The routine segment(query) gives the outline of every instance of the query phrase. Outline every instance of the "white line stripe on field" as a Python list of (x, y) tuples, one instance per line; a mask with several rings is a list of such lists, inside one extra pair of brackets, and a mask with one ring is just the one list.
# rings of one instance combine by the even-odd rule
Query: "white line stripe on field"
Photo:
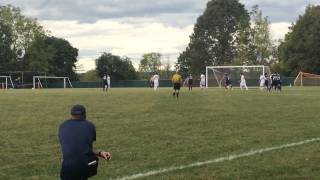
[(211, 160), (200, 162), (198, 162), (186, 165), (171, 167), (157, 170), (151, 171), (144, 173), (140, 173), (115, 179), (116, 180), (129, 180), (134, 179), (151, 176), (154, 175), (161, 174), (183, 169), (201, 166), (209, 164), (222, 162), (226, 161), (230, 161), (236, 159), (244, 157), (252, 156), (254, 155), (277, 150), (293, 147), (320, 141), (320, 138), (315, 138), (311, 139), (298, 142), (272, 147), (262, 149), (254, 150), (248, 151), (250, 152), (235, 155), (225, 156), (227, 157), (222, 157)]

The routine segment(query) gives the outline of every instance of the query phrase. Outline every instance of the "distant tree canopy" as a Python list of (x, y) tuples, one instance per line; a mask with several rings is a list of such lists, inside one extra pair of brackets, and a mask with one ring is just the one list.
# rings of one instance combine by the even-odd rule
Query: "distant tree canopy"
[(139, 71), (142, 72), (146, 72), (150, 73), (151, 72), (153, 73), (159, 71), (161, 66), (161, 54), (159, 53), (153, 53), (155, 52), (151, 53), (144, 54), (140, 62), (139, 67)]
[(270, 32), (270, 23), (268, 19), (268, 17), (263, 17), (262, 11), (259, 9), (258, 5), (254, 5), (250, 13), (251, 17), (252, 25), (252, 30), (251, 28), (252, 33), (250, 38), (252, 46), (254, 49), (254, 56), (253, 61), (249, 64), (257, 65), (255, 64), (265, 65), (269, 65), (273, 64), (276, 60), (277, 58), (276, 51), (277, 49), (273, 42), (272, 43)]
[(257, 5), (253, 7), (250, 14), (238, 0), (212, 0), (207, 3), (207, 7), (204, 13), (198, 19), (195, 25), (193, 34), (190, 37), (190, 42), (186, 49), (178, 58), (176, 66), (185, 76), (188, 72), (196, 74), (204, 73), (206, 66), (229, 65), (255, 65), (259, 64), (264, 65), (270, 65), (277, 61), (277, 56), (276, 47), (273, 43), (270, 36), (270, 24), (267, 17), (263, 17), (262, 12)]
[(194, 28), (194, 32), (190, 37), (190, 43), (184, 52), (179, 55), (177, 66), (184, 73), (189, 73), (185, 71), (190, 71), (195, 74), (199, 74), (204, 71), (206, 66), (211, 65), (221, 65), (232, 64), (238, 53), (237, 45), (239, 41), (246, 42), (249, 34), (240, 34), (250, 27), (250, 18), (249, 14), (242, 4), (237, 0), (212, 0), (207, 3), (207, 7), (204, 13), (198, 18)]
[(78, 53), (78, 49), (71, 46), (69, 42), (63, 39), (58, 38), (54, 37), (42, 36), (43, 37), (38, 36), (33, 42), (29, 48), (28, 48), (24, 57), (24, 63), (26, 68), (31, 71), (46, 72), (50, 75), (59, 76), (67, 76), (74, 80), (77, 78), (75, 71), (75, 64), (77, 61)]
[(91, 70), (81, 75), (80, 80), (82, 82), (97, 82), (101, 81), (101, 79), (98, 75), (97, 71), (95, 70)]
[(39, 25), (35, 19), (29, 18), (22, 15), (20, 9), (9, 5), (6, 6), (0, 6), (0, 25), (1, 23), (0, 37), (2, 37), (0, 41), (0, 52), (1, 50), (0, 59), (0, 66), (4, 67), (7, 69), (15, 70), (23, 68), (23, 64), (22, 60), (26, 51), (30, 46), (37, 36), (41, 35), (45, 35), (46, 33), (43, 28)]
[(110, 53), (104, 53), (97, 59), (96, 60), (96, 70), (99, 76), (101, 77), (105, 74), (109, 74), (113, 80), (132, 80), (137, 79), (137, 74), (133, 65), (129, 58), (117, 56)]
[(304, 15), (300, 16), (296, 23), (290, 28), (291, 30), (286, 36), (284, 41), (281, 44), (279, 48), (280, 67), (279, 68), (284, 74), (288, 75), (295, 76), (301, 71), (312, 73), (320, 74), (320, 6), (307, 6), (306, 10)]
[(73, 79), (76, 79), (75, 64), (77, 61), (78, 53), (78, 49), (72, 47), (68, 41), (51, 36), (38, 23), (35, 19), (29, 18), (22, 15), (20, 9), (9, 5), (5, 6), (0, 6), (0, 71), (38, 71), (45, 72), (49, 75), (58, 76), (68, 76)]

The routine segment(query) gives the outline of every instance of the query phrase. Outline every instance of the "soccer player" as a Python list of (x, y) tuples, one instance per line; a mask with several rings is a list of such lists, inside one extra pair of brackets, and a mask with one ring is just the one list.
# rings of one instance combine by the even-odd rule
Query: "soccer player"
[(178, 69), (174, 75), (173, 74), (172, 81), (174, 90), (173, 94), (173, 98), (175, 95), (178, 99), (179, 95), (179, 92), (181, 87), (181, 83), (182, 79), (178, 72)]
[(201, 74), (200, 79), (200, 87), (202, 91), (206, 86), (206, 79), (204, 74)]
[(159, 76), (156, 72), (155, 75), (152, 77), (154, 85), (154, 91), (156, 91), (159, 86)]
[(279, 74), (276, 72), (272, 74), (271, 77), (271, 81), (272, 81), (270, 89), (271, 88), (273, 88), (276, 92), (277, 90), (281, 91), (281, 79), (280, 74)]
[(260, 89), (262, 92), (265, 88), (265, 82), (266, 80), (265, 75), (262, 74), (260, 77)]
[(281, 92), (282, 90), (282, 84), (281, 77), (279, 73), (277, 73), (277, 87), (276, 85), (277, 90)]
[(247, 88), (245, 77), (243, 73), (241, 73), (240, 80), (240, 88), (242, 91), (244, 87), (246, 90), (248, 90), (248, 86)]
[(270, 92), (269, 84), (270, 78), (269, 78), (267, 73), (264, 74), (265, 78), (265, 85), (266, 89)]
[(183, 82), (183, 87), (188, 87), (188, 85), (189, 77), (187, 77)]
[(106, 73), (103, 77), (103, 91), (106, 91), (107, 93), (108, 87), (107, 74), (106, 76)]
[(270, 90), (273, 89), (274, 89), (275, 85), (275, 80), (276, 82), (275, 78), (275, 74), (277, 73), (274, 73), (270, 75), (271, 85), (270, 86)]
[(188, 81), (188, 85), (189, 91), (192, 91), (193, 85), (193, 79), (192, 74), (189, 74)]
[(231, 80), (227, 73), (225, 73), (225, 89), (232, 89), (232, 85)]
[(111, 80), (110, 75), (107, 75), (107, 85), (109, 89), (111, 87), (110, 84), (111, 86), (110, 81)]
[(150, 88), (153, 88), (154, 87), (153, 76), (151, 76), (150, 81)]

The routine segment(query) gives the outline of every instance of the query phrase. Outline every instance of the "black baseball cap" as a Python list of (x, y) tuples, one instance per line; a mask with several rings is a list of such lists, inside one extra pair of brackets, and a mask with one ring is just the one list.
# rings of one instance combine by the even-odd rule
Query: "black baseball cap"
[(86, 110), (84, 106), (80, 105), (74, 105), (71, 109), (71, 115), (82, 115), (86, 114)]

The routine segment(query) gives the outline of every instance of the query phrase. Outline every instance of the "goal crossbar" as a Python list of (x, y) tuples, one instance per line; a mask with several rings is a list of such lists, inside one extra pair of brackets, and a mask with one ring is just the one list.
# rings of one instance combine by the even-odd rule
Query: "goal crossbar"
[(38, 87), (43, 87), (40, 79), (63, 79), (63, 87), (66, 88), (67, 86), (67, 82), (71, 88), (73, 88), (72, 84), (69, 78), (70, 77), (64, 77), (48, 76), (33, 76), (33, 87), (35, 90), (36, 86), (36, 82), (38, 82)]
[(258, 66), (207, 66), (206, 68), (212, 69), (213, 68), (263, 68), (268, 66), (260, 65), (256, 65)]

